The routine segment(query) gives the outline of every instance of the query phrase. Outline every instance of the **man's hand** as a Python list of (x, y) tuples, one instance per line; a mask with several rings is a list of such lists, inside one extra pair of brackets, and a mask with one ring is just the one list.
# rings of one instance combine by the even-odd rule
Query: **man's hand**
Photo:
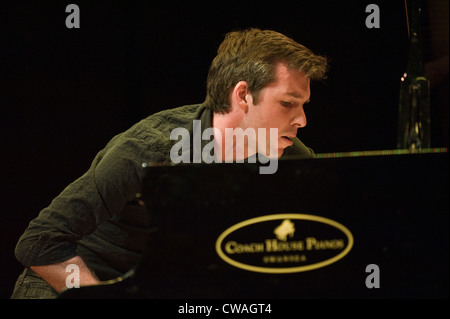
[(76, 256), (63, 262), (49, 265), (39, 266), (30, 266), (30, 268), (37, 273), (59, 293), (66, 289), (66, 278), (71, 274), (66, 272), (66, 267), (71, 264), (76, 264), (79, 268), (79, 273), (80, 277), (79, 280), (80, 286), (95, 285), (100, 283), (99, 279), (95, 275), (86, 265), (83, 260), (80, 256)]

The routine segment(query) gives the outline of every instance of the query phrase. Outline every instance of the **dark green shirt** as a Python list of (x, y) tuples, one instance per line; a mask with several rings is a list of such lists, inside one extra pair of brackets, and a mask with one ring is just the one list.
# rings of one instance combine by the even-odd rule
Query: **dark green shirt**
[[(202, 131), (212, 125), (212, 112), (201, 104), (180, 107), (159, 112), (144, 119), (125, 131), (112, 138), (105, 148), (98, 152), (87, 172), (70, 184), (45, 208), (30, 223), (18, 241), (15, 251), (16, 258), (25, 266), (54, 264), (79, 255), (101, 280), (108, 280), (122, 275), (137, 264), (147, 242), (147, 234), (152, 229), (147, 212), (138, 202), (144, 170), (142, 163), (170, 163), (170, 150), (177, 141), (170, 139), (170, 134), (173, 129), (180, 127), (186, 128), (192, 134), (194, 120), (201, 120)], [(313, 151), (296, 138), (293, 145), (284, 151), (283, 156), (292, 155), (307, 157), (314, 157)], [(202, 146), (209, 142), (202, 140)]]

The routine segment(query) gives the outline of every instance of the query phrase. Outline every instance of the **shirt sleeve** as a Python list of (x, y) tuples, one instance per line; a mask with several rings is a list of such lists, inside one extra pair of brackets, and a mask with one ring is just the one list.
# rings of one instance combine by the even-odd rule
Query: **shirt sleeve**
[(18, 241), (15, 250), (15, 257), (25, 266), (54, 264), (76, 256), (77, 241), (83, 237), (95, 231), (98, 225), (120, 213), (127, 202), (133, 200), (140, 191), (143, 172), (142, 164), (145, 156), (146, 145), (143, 141), (136, 139), (126, 139), (114, 143), (97, 154), (91, 166), (87, 172), (68, 186), (45, 208), (30, 223)]

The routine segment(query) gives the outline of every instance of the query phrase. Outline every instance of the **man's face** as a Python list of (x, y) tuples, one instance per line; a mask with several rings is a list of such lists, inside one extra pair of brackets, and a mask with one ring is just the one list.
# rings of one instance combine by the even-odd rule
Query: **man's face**
[[(278, 64), (276, 68), (276, 78), (275, 82), (269, 84), (260, 91), (259, 99), (257, 104), (253, 104), (253, 100), (250, 95), (247, 101), (249, 102), (249, 110), (245, 117), (244, 122), (244, 127), (262, 128), (266, 128), (266, 147), (265, 154), (269, 154), (270, 146), (269, 132), (271, 128), (278, 128), (278, 133), (277, 140), (278, 144), (277, 149), (277, 157), (281, 156), (285, 148), (293, 144), (292, 138), (296, 137), (298, 128), (306, 126), (307, 122), (303, 106), (309, 101), (310, 95), (310, 78), (306, 77), (304, 72), (295, 70), (290, 70), (283, 64)], [(270, 154), (273, 158), (275, 154)]]

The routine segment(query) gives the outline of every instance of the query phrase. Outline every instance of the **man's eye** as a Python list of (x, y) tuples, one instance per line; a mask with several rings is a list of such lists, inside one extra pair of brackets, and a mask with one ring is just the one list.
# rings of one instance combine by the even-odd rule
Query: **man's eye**
[(291, 102), (285, 101), (281, 101), (281, 105), (285, 107), (289, 107), (293, 104)]

